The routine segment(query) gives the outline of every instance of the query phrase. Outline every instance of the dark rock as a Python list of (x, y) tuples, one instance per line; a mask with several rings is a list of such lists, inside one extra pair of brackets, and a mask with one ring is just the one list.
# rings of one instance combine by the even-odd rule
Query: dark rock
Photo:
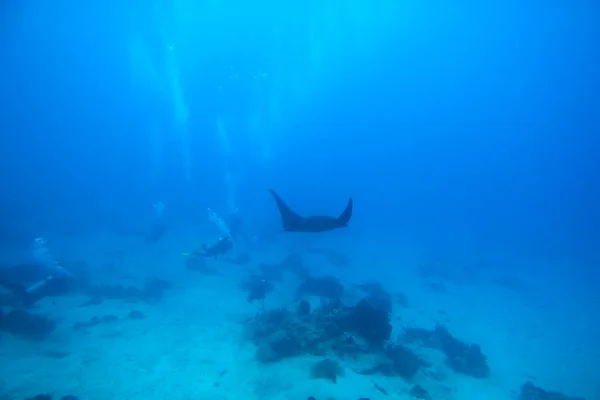
[(412, 388), (409, 392), (409, 394), (412, 398), (422, 400), (431, 400), (431, 397), (427, 391), (423, 387), (419, 385), (416, 385), (412, 387)]
[[(354, 357), (371, 352), (390, 359), (390, 375), (397, 375), (393, 361), (386, 353), (382, 343), (389, 338), (391, 331), (389, 316), (385, 310), (376, 309), (367, 302), (360, 303), (353, 307), (347, 307), (336, 301), (331, 301), (309, 313), (303, 312), (290, 312), (285, 309), (277, 309), (258, 313), (247, 325), (249, 337), (257, 347), (256, 358), (263, 362), (276, 362), (288, 357), (292, 357), (304, 354), (309, 354), (319, 356), (334, 354), (339, 357)], [(357, 335), (353, 337), (349, 332), (353, 332)]]
[[(32, 398), (29, 398), (25, 400), (52, 400), (52, 396), (48, 394), (39, 394), (41, 395), (37, 395)], [(67, 396), (62, 396), (60, 400), (78, 400), (80, 399), (76, 396), (70, 395), (65, 395)]]
[(297, 314), (301, 316), (304, 316), (310, 314), (311, 310), (311, 307), (309, 302), (305, 301), (301, 301), (298, 306), (297, 310)]
[(385, 290), (381, 284), (377, 283), (367, 283), (358, 286), (366, 295), (365, 300), (367, 301), (376, 308), (384, 309), (389, 313), (391, 313), (393, 309), (393, 302), (391, 294)]
[(277, 331), (273, 335), (269, 336), (267, 340), (261, 343), (257, 351), (256, 356), (258, 361), (266, 363), (277, 362), (285, 358), (296, 356), (301, 354), (302, 345), (298, 336), (281, 331)]
[(371, 368), (362, 371), (359, 373), (369, 375), (379, 373), (385, 376), (393, 377), (394, 376), (399, 376), (405, 379), (409, 379), (413, 378), (422, 366), (427, 364), (413, 352), (404, 346), (398, 345), (390, 345), (385, 350), (384, 354), (390, 361), (381, 362)]
[(424, 363), (416, 354), (404, 346), (400, 345), (391, 345), (386, 350), (386, 354), (392, 361), (392, 372), (394, 376), (398, 375), (406, 379), (410, 379), (414, 377)]
[(480, 346), (476, 344), (467, 344), (455, 338), (444, 328), (439, 325), (436, 328), (436, 332), (439, 338), (442, 350), (445, 353), (448, 365), (457, 372), (477, 378), (486, 378), (490, 376), (490, 371), (486, 357), (481, 351)]
[(142, 290), (139, 299), (151, 304), (155, 304), (159, 302), (163, 297), (165, 292), (173, 287), (169, 282), (155, 277), (147, 280)]
[(340, 377), (344, 375), (344, 370), (337, 361), (329, 359), (323, 359), (312, 366), (311, 371), (311, 377), (314, 379), (323, 379), (331, 381), (333, 383), (337, 383), (337, 377), (340, 376)]
[[(277, 359), (303, 354), (323, 355), (329, 353), (334, 353), (340, 357), (353, 356), (373, 350), (382, 351), (382, 343), (389, 338), (392, 329), (386, 311), (375, 309), (367, 303), (360, 303), (353, 307), (346, 307), (337, 302), (333, 301), (309, 313), (307, 307), (301, 312), (291, 313), (285, 309), (272, 310), (258, 314), (248, 325), (251, 338), (260, 350), (260, 358), (269, 359)], [(269, 345), (270, 350), (276, 353), (277, 357), (270, 356), (265, 349), (259, 347), (265, 343)], [(357, 340), (348, 334), (349, 330), (355, 333), (361, 339)], [(292, 349), (288, 351), (282, 351), (280, 347)]]
[(392, 326), (390, 322), (390, 318), (388, 313), (385, 309), (377, 308), (364, 299), (353, 307), (348, 308), (348, 312), (341, 317), (341, 326), (346, 330), (352, 331), (364, 338), (372, 347), (382, 347), (385, 341), (389, 340), (392, 332)]
[(48, 394), (39, 394), (31, 398), (25, 399), (28, 400), (52, 400), (52, 396)]
[(480, 346), (476, 344), (467, 344), (453, 337), (446, 328), (438, 324), (433, 331), (419, 328), (410, 328), (406, 330), (402, 338), (404, 342), (413, 342), (417, 341), (421, 342), (424, 346), (440, 350), (446, 355), (446, 361), (451, 368), (456, 372), (478, 378), (487, 378), (490, 374), (490, 370), (488, 365), (486, 356), (482, 353)]
[(296, 335), (282, 332), (277, 332), (276, 334), (270, 337), (269, 342), (272, 350), (282, 358), (290, 357), (295, 356), (301, 354), (302, 346), (300, 338)]
[(349, 357), (357, 356), (371, 352), (370, 346), (362, 341), (357, 341), (354, 337), (350, 335), (346, 335), (345, 337), (341, 337), (333, 342), (331, 345), (331, 349), (334, 353), (340, 357), (351, 356)]
[(262, 343), (258, 348), (255, 355), (257, 360), (262, 363), (273, 363), (281, 361), (282, 357), (274, 351), (269, 343)]
[[(336, 323), (327, 317), (316, 312), (302, 317), (291, 313), (284, 309), (278, 309), (258, 314), (248, 325), (250, 337), (259, 348), (258, 358), (270, 360), (293, 356), (305, 353), (318, 355), (323, 354), (323, 350), (333, 340), (343, 332), (343, 329), (333, 335), (326, 328), (331, 324)], [(271, 355), (268, 351), (276, 352), (276, 356)], [(265, 345), (269, 347), (267, 352), (267, 348), (260, 348)]]
[(12, 310), (6, 315), (2, 317), (2, 322), (1, 329), (26, 339), (38, 341), (46, 338), (56, 329), (56, 323), (45, 316), (37, 315), (23, 310), (15, 309)]
[(558, 392), (547, 391), (539, 387), (537, 387), (530, 382), (526, 382), (526, 383), (522, 385), (520, 393), (519, 400), (584, 400), (583, 398), (577, 397), (571, 397)]

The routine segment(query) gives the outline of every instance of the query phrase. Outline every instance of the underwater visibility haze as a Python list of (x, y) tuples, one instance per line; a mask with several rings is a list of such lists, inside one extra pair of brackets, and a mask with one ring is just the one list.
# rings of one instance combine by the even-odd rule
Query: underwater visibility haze
[(304, 399), (559, 400), (600, 398), (600, 118), (600, 6), (590, 1), (519, 1), (493, 2), (389, 0), (303, 1), (162, 0), (89, 2), (4, 0), (0, 10), (0, 399)]

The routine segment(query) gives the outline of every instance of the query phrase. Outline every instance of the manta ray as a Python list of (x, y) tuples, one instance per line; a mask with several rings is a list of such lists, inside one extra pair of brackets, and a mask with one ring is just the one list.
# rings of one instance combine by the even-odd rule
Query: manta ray
[(326, 216), (314, 216), (302, 217), (291, 209), (274, 190), (270, 189), (270, 192), (274, 198), (280, 214), (284, 231), (291, 232), (323, 232), (341, 228), (347, 227), (352, 216), (353, 208), (353, 200), (350, 198), (344, 211), (338, 217)]

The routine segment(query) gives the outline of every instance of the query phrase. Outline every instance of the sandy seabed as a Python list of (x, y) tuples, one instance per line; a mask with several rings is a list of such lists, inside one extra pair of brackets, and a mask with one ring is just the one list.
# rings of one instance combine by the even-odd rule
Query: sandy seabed
[[(140, 302), (106, 301), (96, 305), (80, 307), (88, 299), (83, 296), (43, 299), (34, 311), (55, 318), (60, 323), (50, 338), (40, 342), (25, 341), (5, 333), (0, 340), (0, 399), (22, 399), (47, 392), (58, 398), (71, 393), (83, 400), (150, 400), (154, 399), (235, 400), (305, 400), (309, 395), (318, 399), (355, 400), (359, 398), (382, 399), (410, 399), (408, 392), (415, 383), (428, 389), (433, 400), (496, 400), (517, 399), (520, 384), (531, 381), (538, 386), (591, 400), (600, 399), (600, 325), (599, 316), (577, 316), (578, 305), (539, 293), (525, 295), (484, 283), (466, 286), (447, 285), (445, 292), (435, 292), (415, 273), (414, 260), (402, 260), (380, 251), (377, 257), (356, 255), (349, 270), (340, 270), (311, 259), (311, 269), (338, 276), (345, 285), (379, 280), (390, 293), (405, 293), (411, 306), (394, 311), (395, 336), (405, 323), (417, 327), (432, 328), (436, 321), (444, 320), (452, 334), (463, 341), (479, 343), (493, 373), (489, 379), (477, 379), (453, 373), (435, 351), (423, 353), (446, 377), (441, 383), (419, 374), (412, 383), (400, 378), (357, 374), (350, 366), (336, 383), (310, 378), (309, 369), (320, 358), (309, 356), (298, 357), (273, 364), (262, 364), (255, 360), (256, 346), (245, 337), (245, 322), (261, 311), (262, 303), (248, 303), (239, 283), (258, 259), (246, 267), (214, 262), (225, 276), (205, 276), (185, 269), (177, 251), (170, 253), (163, 247), (158, 254), (135, 255), (123, 261), (139, 274), (134, 280), (143, 280), (144, 276), (157, 275), (174, 284), (159, 304), (151, 305)], [(272, 309), (289, 304), (294, 282), (286, 282), (268, 297), (265, 306)], [(74, 324), (102, 315), (115, 315), (119, 321), (82, 330), (73, 330)], [(258, 256), (266, 261), (279, 261), (287, 252), (272, 250)], [(127, 316), (133, 309), (146, 315), (141, 319), (132, 319)], [(376, 389), (375, 384), (387, 391), (387, 395)], [(141, 271), (139, 264), (150, 266)]]

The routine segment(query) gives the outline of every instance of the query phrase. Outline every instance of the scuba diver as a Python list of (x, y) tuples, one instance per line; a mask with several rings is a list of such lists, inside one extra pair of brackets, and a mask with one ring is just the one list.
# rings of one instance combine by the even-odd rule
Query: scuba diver
[(0, 305), (15, 307), (30, 307), (44, 297), (61, 295), (68, 292), (81, 283), (72, 273), (61, 265), (51, 256), (46, 247), (44, 239), (36, 238), (34, 242), (34, 262), (0, 268)]
[[(15, 308), (27, 308), (33, 305), (44, 297), (61, 295), (66, 293), (73, 288), (74, 281), (71, 276), (60, 274), (54, 274), (48, 275), (48, 271), (41, 266), (31, 265), (16, 265), (16, 266), (0, 268), (0, 305), (9, 306)], [(35, 281), (31, 279), (36, 274)], [(31, 276), (31, 272), (36, 272), (32, 275)]]
[(242, 224), (242, 218), (240, 217), (237, 208), (230, 216), (228, 224), (224, 221), (213, 211), (209, 208), (208, 210), (209, 220), (215, 224), (225, 235), (221, 237), (213, 245), (202, 244), (202, 251), (197, 251), (197, 250), (187, 253), (182, 253), (183, 256), (208, 258), (211, 257), (218, 259), (219, 256), (223, 256), (229, 253), (234, 248), (234, 242), (240, 237), (245, 238), (241, 232)]
[(15, 308), (26, 307), (32, 304), (32, 300), (27, 292), (25, 287), (16, 283), (10, 281), (2, 278), (0, 278), (0, 306), (7, 306)]
[(233, 239), (229, 236), (225, 236), (218, 239), (218, 241), (214, 244), (209, 246), (205, 244), (202, 245), (204, 252), (196, 251), (190, 253), (186, 253), (183, 255), (192, 256), (199, 256), (207, 258), (210, 257), (218, 258), (218, 256), (227, 254), (233, 247)]

